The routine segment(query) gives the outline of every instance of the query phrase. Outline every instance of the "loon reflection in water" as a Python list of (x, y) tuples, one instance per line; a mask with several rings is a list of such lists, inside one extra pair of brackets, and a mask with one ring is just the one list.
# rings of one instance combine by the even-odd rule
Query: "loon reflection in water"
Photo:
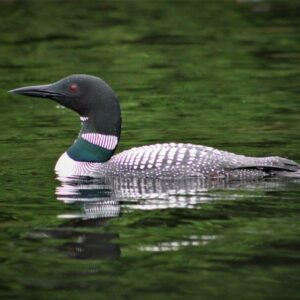
[[(118, 217), (122, 211), (133, 210), (145, 210), (175, 208), (195, 208), (200, 204), (215, 200), (226, 199), (232, 200), (239, 199), (245, 194), (238, 194), (239, 190), (247, 191), (248, 190), (275, 191), (284, 187), (292, 181), (287, 181), (271, 179), (260, 181), (240, 181), (230, 182), (221, 179), (217, 180), (205, 180), (197, 178), (183, 179), (160, 179), (138, 178), (103, 178), (99, 179), (84, 177), (75, 177), (73, 178), (67, 178), (59, 184), (56, 190), (57, 199), (66, 203), (76, 203), (81, 205), (81, 212), (67, 215), (61, 215), (60, 218), (79, 218), (83, 219), (106, 218)], [(237, 192), (228, 196), (226, 190), (236, 190)]]
[[(84, 177), (65, 178), (56, 189), (56, 195), (58, 200), (69, 204), (69, 208), (76, 212), (57, 216), (64, 220), (62, 224), (56, 228), (40, 229), (27, 234), (27, 239), (33, 240), (42, 239), (54, 239), (60, 242), (55, 248), (64, 255), (73, 259), (91, 259), (94, 263), (96, 259), (119, 259), (122, 255), (122, 247), (119, 238), (118, 226), (110, 227), (108, 222), (113, 218), (119, 217), (121, 213), (136, 210), (142, 210), (172, 208), (186, 209), (201, 208), (202, 204), (212, 201), (224, 200), (229, 201), (242, 200), (246, 197), (253, 197), (253, 188), (261, 197), (268, 196), (268, 192), (280, 191), (291, 187), (292, 181), (270, 180), (243, 182), (226, 182), (222, 180), (207, 181), (198, 179), (165, 180), (132, 178), (109, 178), (99, 179)], [(200, 234), (183, 236), (176, 239), (166, 237), (158, 238), (155, 242), (146, 240), (139, 244), (136, 250), (144, 252), (154, 252), (177, 251), (184, 247), (198, 247), (216, 241), (220, 236), (213, 234), (204, 234)], [(92, 262), (87, 272), (98, 272), (100, 267)], [(97, 228), (96, 232), (93, 228)]]

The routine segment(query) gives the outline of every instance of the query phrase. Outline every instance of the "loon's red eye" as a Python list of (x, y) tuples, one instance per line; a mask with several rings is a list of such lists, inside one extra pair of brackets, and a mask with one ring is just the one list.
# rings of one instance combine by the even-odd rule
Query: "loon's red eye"
[(79, 90), (77, 89), (79, 89), (77, 84), (73, 83), (69, 86), (69, 88), (70, 92), (75, 93)]

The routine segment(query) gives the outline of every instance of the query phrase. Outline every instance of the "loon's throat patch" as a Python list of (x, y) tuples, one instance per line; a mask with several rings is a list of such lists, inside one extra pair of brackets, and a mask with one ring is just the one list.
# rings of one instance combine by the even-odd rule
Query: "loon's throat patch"
[(68, 154), (73, 160), (83, 162), (105, 162), (109, 160), (113, 154), (116, 146), (116, 143), (114, 148), (107, 148), (103, 146), (98, 145), (84, 139), (83, 139), (81, 135), (75, 142), (67, 151)]

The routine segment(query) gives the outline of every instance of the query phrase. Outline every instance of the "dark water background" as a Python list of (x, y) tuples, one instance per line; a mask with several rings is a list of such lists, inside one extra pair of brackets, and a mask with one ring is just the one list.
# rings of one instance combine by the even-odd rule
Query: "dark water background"
[[(138, 182), (138, 192), (133, 183), (127, 183), (132, 189), (117, 203), (109, 202), (121, 189), (97, 182), (84, 186), (64, 186), (56, 180), (53, 170), (55, 162), (76, 137), (80, 126), (77, 116), (69, 110), (58, 108), (53, 102), (9, 95), (6, 91), (19, 86), (48, 83), (73, 73), (85, 73), (100, 76), (110, 84), (120, 97), (123, 115), (122, 139), (118, 151), (138, 145), (169, 141), (188, 142), (213, 146), (221, 149), (249, 155), (279, 155), (300, 161), (299, 81), (300, 77), (300, 2), (296, 0), (268, 1), (17, 1), (2, 0), (0, 4), (0, 162), (0, 295), (3, 299), (299, 299), (300, 273), (300, 183), (296, 181), (267, 181), (209, 188), (199, 187), (190, 189), (188, 184), (177, 183), (162, 189), (153, 188), (153, 183)], [(104, 198), (106, 206), (100, 205)]]

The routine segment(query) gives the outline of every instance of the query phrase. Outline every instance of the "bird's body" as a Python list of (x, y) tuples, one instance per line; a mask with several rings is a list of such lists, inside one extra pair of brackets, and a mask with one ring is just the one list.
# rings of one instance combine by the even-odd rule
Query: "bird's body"
[(189, 177), (212, 178), (225, 178), (231, 180), (251, 180), (277, 174), (285, 170), (289, 172), (296, 171), (299, 167), (297, 164), (290, 160), (279, 157), (268, 157), (264, 158), (252, 157), (248, 157), (199, 145), (175, 143), (168, 143), (164, 144), (157, 144), (146, 146), (136, 147), (122, 152), (113, 156), (106, 162), (78, 162), (69, 157), (67, 152), (62, 155), (58, 161), (55, 168), (57, 174), (64, 177), (71, 176), (86, 176), (99, 177), (112, 176), (158, 178), (178, 178)]
[(42, 86), (35, 86), (16, 89), (11, 92), (37, 97), (50, 98), (78, 113), (82, 122), (82, 128), (73, 145), (61, 156), (56, 165), (55, 169), (58, 175), (66, 177), (71, 176), (112, 176), (154, 178), (180, 178), (189, 177), (212, 178), (225, 178), (231, 180), (250, 180), (270, 176), (279, 175), (293, 177), (300, 177), (300, 167), (296, 162), (276, 156), (262, 158), (239, 155), (205, 146), (189, 144), (173, 143), (157, 144), (133, 148), (117, 154), (113, 155), (120, 138), (121, 128), (121, 114), (118, 100), (112, 89), (101, 79), (93, 76), (83, 75), (71, 75), (53, 84)]

